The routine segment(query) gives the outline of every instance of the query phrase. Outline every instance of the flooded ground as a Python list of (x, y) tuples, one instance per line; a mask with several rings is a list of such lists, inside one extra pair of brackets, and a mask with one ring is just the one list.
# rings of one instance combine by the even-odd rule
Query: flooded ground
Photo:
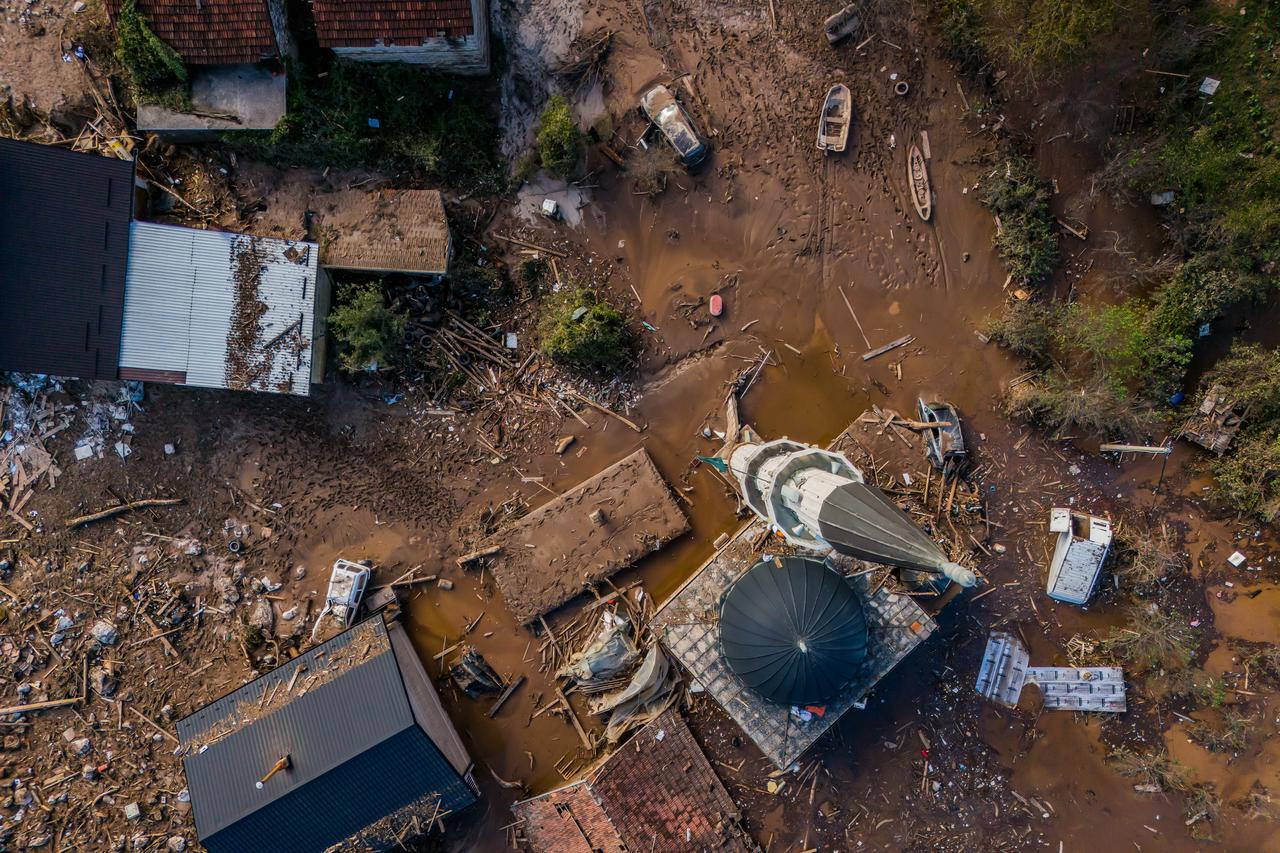
[[(410, 632), (476, 762), (483, 802), (451, 822), (444, 844), (454, 850), (506, 850), (511, 801), (572, 781), (594, 760), (566, 718), (539, 712), (556, 686), (540, 669), (543, 637), (515, 623), (488, 573), (458, 569), (454, 559), (476, 542), (475, 516), (514, 498), (535, 507), (643, 446), (678, 494), (693, 531), (614, 579), (662, 602), (710, 557), (717, 537), (740, 526), (735, 498), (695, 456), (716, 450), (729, 383), (765, 349), (773, 359), (740, 402), (743, 419), (763, 435), (825, 444), (872, 404), (909, 413), (920, 395), (948, 398), (964, 416), (1000, 556), (982, 560), (985, 585), (957, 596), (938, 616), (939, 630), (880, 684), (866, 710), (850, 712), (803, 760), (822, 762), (812, 786), (770, 795), (763, 782), (772, 769), (704, 695), (686, 696), (692, 726), (743, 812), (746, 828), (766, 850), (1280, 850), (1275, 814), (1260, 808), (1279, 787), (1274, 683), (1246, 666), (1249, 656), (1280, 641), (1280, 592), (1274, 535), (1215, 513), (1205, 502), (1194, 450), (1180, 444), (1169, 461), (1108, 462), (1069, 440), (1051, 442), (1001, 414), (997, 398), (1019, 367), (976, 332), (1007, 298), (1004, 270), (990, 247), (995, 227), (974, 189), (994, 167), (994, 122), (1041, 143), (1037, 162), (1058, 188), (1054, 212), (1088, 226), (1094, 238), (1067, 244), (1057, 292), (1107, 300), (1160, 245), (1153, 215), (1096, 194), (1091, 179), (1108, 104), (1070, 98), (1011, 107), (1007, 117), (978, 113), (937, 53), (918, 3), (875, 17), (866, 42), (829, 49), (817, 33), (826, 8), (740, 3), (522, 1), (503, 8), (516, 35), (508, 77), (535, 76), (565, 60), (577, 36), (611, 28), (616, 37), (603, 79), (575, 98), (584, 124), (609, 115), (615, 147), (630, 157), (641, 127), (633, 108), (642, 90), (658, 80), (676, 87), (713, 144), (711, 162), (654, 198), (634, 194), (626, 176), (592, 147), (584, 187), (538, 175), (489, 228), (566, 250), (565, 276), (600, 285), (647, 324), (644, 362), (629, 394), (640, 433), (587, 409), (581, 421), (546, 412), (506, 411), (502, 461), (475, 440), (486, 425), (395, 403), (337, 381), (312, 400), (283, 402), (165, 388), (151, 389), (129, 464), (111, 457), (32, 507), (62, 518), (114, 488), (146, 494), (156, 482), (190, 497), (190, 515), (171, 523), (218, 538), (230, 513), (270, 529), (248, 559), (283, 579), (288, 601), (315, 599), (335, 558), (372, 560), (382, 583), (416, 567), (453, 585), (416, 584), (406, 592)], [(1034, 689), (1010, 712), (978, 700), (972, 686), (987, 633), (994, 627), (1022, 634), (1036, 664), (1065, 664), (1070, 639), (1103, 635), (1124, 622), (1125, 601), (1108, 576), (1087, 609), (1053, 603), (1044, 595), (1050, 506), (1099, 510), (1133, 523), (1168, 523), (1190, 556), (1191, 572), (1173, 587), (1180, 613), (1196, 630), (1198, 664), (1223, 681), (1221, 697), (1203, 707), (1154, 701), (1131, 678), (1128, 714), (1106, 719), (1041, 711)], [(1214, 784), (1224, 804), (1207, 840), (1185, 818), (1181, 793), (1144, 793), (1105, 763), (1118, 746), (1165, 749), (1198, 781)], [(498, 714), (457, 692), (446, 671), (458, 643), (470, 643), (505, 677), (529, 677)], [(828, 85), (838, 80), (853, 89), (857, 116), (847, 154), (823, 158), (813, 146), (817, 110)], [(904, 156), (913, 141), (927, 147), (936, 203), (932, 222), (922, 224), (908, 202)], [(1245, 747), (1213, 752), (1191, 736), (1197, 722), (1221, 728), (1229, 710), (1250, 715)], [(248, 676), (238, 646), (228, 643), (200, 688), (212, 697)], [(516, 155), (534, 114), (510, 85), (502, 96), (508, 148)], [(555, 224), (533, 213), (548, 195), (570, 212)], [(315, 175), (300, 173), (280, 193), (304, 200)], [(905, 335), (915, 341), (868, 362), (861, 353)], [(586, 595), (547, 618), (553, 632), (579, 612)], [(725, 300), (725, 316), (711, 319), (705, 305), (714, 292)], [(1093, 67), (1078, 85), (1102, 86), (1107, 70)], [(563, 457), (553, 447), (566, 434), (577, 440)], [(1238, 570), (1225, 561), (1238, 548), (1248, 559)], [(892, 94), (896, 80), (910, 81), (907, 97)]]

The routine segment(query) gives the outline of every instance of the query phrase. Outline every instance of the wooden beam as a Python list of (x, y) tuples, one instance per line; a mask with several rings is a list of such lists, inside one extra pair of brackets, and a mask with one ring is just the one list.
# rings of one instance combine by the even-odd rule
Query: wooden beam
[(892, 350), (910, 343), (914, 340), (914, 335), (906, 335), (887, 344), (864, 353), (860, 358), (864, 361), (868, 361)]
[(1099, 449), (1103, 452), (1132, 453), (1144, 453), (1152, 455), (1167, 455), (1171, 453), (1172, 445), (1158, 446), (1145, 446), (1121, 444), (1102, 444)]

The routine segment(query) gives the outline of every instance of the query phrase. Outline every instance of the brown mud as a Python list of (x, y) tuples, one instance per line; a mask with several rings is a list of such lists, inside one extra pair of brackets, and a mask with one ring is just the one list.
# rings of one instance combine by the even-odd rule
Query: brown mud
[[(577, 225), (528, 224), (510, 211), (492, 227), (575, 249), (565, 272), (602, 285), (653, 327), (627, 416), (647, 426), (640, 435), (600, 413), (524, 415), (502, 445), (505, 464), (473, 440), (469, 420), (430, 414), (411, 399), (395, 406), (339, 380), (305, 402), (163, 388), (150, 389), (132, 455), (72, 466), (56, 491), (39, 493), (30, 506), (51, 524), (121, 494), (150, 495), (158, 485), (190, 499), (181, 512), (154, 512), (55, 541), (67, 550), (151, 531), (189, 531), (222, 548), (227, 517), (248, 518), (259, 533), (246, 557), (251, 578), (268, 572), (285, 583), (275, 610), (320, 597), (334, 558), (370, 559), (382, 584), (417, 566), (454, 586), (414, 585), (406, 593), (410, 632), (477, 764), (484, 801), (451, 823), (446, 845), (455, 850), (504, 850), (514, 792), (499, 785), (491, 773), (538, 793), (573, 779), (555, 767), (591, 761), (567, 719), (534, 715), (556, 688), (538, 668), (541, 638), (515, 622), (487, 570), (460, 570), (453, 560), (476, 544), (475, 518), (514, 498), (530, 509), (551, 499), (530, 477), (561, 493), (642, 446), (679, 494), (692, 531), (613, 579), (663, 601), (711, 554), (716, 537), (739, 526), (734, 497), (693, 457), (716, 449), (728, 384), (764, 348), (775, 355), (741, 403), (743, 418), (762, 434), (824, 444), (873, 403), (907, 413), (921, 394), (949, 399), (964, 415), (1002, 555), (984, 566), (990, 586), (957, 597), (939, 616), (939, 630), (878, 686), (866, 711), (850, 712), (802, 762), (822, 761), (811, 788), (766, 792), (768, 765), (705, 696), (688, 696), (691, 723), (761, 845), (778, 850), (1264, 850), (1280, 846), (1280, 830), (1234, 806), (1259, 784), (1276, 792), (1275, 685), (1247, 679), (1236, 644), (1277, 642), (1275, 537), (1214, 513), (1181, 445), (1164, 471), (1150, 460), (1109, 463), (1068, 441), (1050, 442), (1000, 413), (997, 396), (1017, 365), (974, 333), (1005, 299), (1003, 269), (990, 247), (995, 227), (974, 189), (992, 167), (991, 116), (975, 116), (929, 37), (921, 3), (875, 17), (871, 42), (829, 50), (817, 34), (827, 6), (603, 2), (586, 11), (568, 0), (531, 0), (511, 10), (528, 42), (544, 37), (539, 62), (602, 25), (618, 31), (603, 90), (581, 96), (579, 106), (614, 115), (622, 151), (635, 136), (634, 103), (645, 86), (689, 74), (677, 87), (715, 147), (710, 163), (654, 199), (636, 196), (612, 164), (591, 150), (587, 166), (596, 176)], [(1066, 642), (1076, 635), (1099, 636), (1122, 622), (1124, 601), (1107, 576), (1087, 610), (1053, 603), (1044, 596), (1048, 508), (1066, 504), (1125, 517), (1167, 520), (1185, 541), (1193, 572), (1174, 589), (1180, 613), (1199, 622), (1200, 662), (1232, 687), (1230, 701), (1251, 707), (1256, 730), (1239, 756), (1209, 751), (1187, 739), (1183, 721), (1141, 696), (1142, 678), (1130, 677), (1130, 712), (1116, 720), (1040, 712), (1031, 689), (1016, 712), (986, 706), (972, 688), (987, 631), (996, 626), (1025, 633), (1035, 663), (1065, 663)], [(1101, 299), (1160, 247), (1151, 213), (1118, 206), (1090, 186), (1107, 109), (1069, 97), (1106, 82), (1094, 68), (1067, 82), (1060, 102), (1010, 107), (1008, 121), (1035, 140), (1042, 172), (1057, 181), (1059, 211), (1097, 235), (1081, 245), (1065, 237), (1066, 271), (1054, 285)], [(1110, 749), (1166, 747), (1198, 780), (1215, 784), (1225, 804), (1211, 842), (1191, 837), (1179, 794), (1142, 794), (1104, 762)], [(214, 663), (191, 685), (180, 668), (148, 688), (182, 714), (241, 683), (250, 672), (229, 629), (199, 640), (175, 635), (173, 643)], [(503, 677), (529, 676), (497, 716), (453, 687), (442, 651), (462, 641), (474, 645)], [(818, 104), (836, 79), (855, 92), (856, 118), (847, 155), (824, 158), (812, 146)], [(263, 227), (295, 228), (313, 175), (278, 176), (246, 164), (241, 192), (281, 196)], [(908, 203), (904, 151), (928, 131), (935, 218), (922, 224)], [(49, 713), (24, 736), (32, 755), (66, 726)], [(908, 333), (914, 343), (865, 363), (861, 353)], [(582, 596), (548, 617), (553, 631), (589, 600)], [(13, 584), (19, 593), (41, 584), (33, 562)], [(714, 292), (725, 298), (725, 317), (710, 319), (705, 304)], [(1217, 721), (1220, 710), (1183, 707), (1179, 714)], [(907, 98), (892, 95), (892, 73), (911, 82)], [(54, 548), (23, 537), (31, 561)], [(1250, 558), (1239, 571), (1224, 561), (1238, 547)], [(564, 457), (553, 453), (559, 436), (577, 438)], [(157, 749), (154, 760), (176, 773), (174, 758)], [(76, 87), (53, 76), (32, 86)]]

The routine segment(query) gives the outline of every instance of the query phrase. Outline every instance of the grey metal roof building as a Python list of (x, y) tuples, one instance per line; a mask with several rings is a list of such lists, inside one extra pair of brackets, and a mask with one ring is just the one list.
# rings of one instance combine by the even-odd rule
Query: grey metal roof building
[[(179, 721), (177, 728), (185, 754), (184, 762), (198, 836), (209, 853), (238, 853), (260, 850), (276, 853), (318, 853), (358, 835), (365, 849), (388, 849), (395, 844), (396, 816), (418, 817), (421, 829), (429, 830), (435, 818), (464, 808), (477, 800), (469, 758), (403, 628), (375, 616)], [(273, 767), (284, 759), (285, 769), (267, 777)]]
[(115, 379), (117, 375), (130, 223), (133, 211), (133, 162), (0, 137), (0, 242), (5, 248), (0, 270), (0, 370), (39, 373), (90, 379)]

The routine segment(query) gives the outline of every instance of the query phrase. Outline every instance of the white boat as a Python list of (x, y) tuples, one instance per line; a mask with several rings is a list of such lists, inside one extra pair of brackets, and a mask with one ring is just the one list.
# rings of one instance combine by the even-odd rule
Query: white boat
[(850, 129), (852, 122), (852, 102), (850, 90), (844, 84), (838, 83), (830, 88), (823, 103), (817, 136), (817, 148), (828, 153), (840, 153), (846, 149)]

